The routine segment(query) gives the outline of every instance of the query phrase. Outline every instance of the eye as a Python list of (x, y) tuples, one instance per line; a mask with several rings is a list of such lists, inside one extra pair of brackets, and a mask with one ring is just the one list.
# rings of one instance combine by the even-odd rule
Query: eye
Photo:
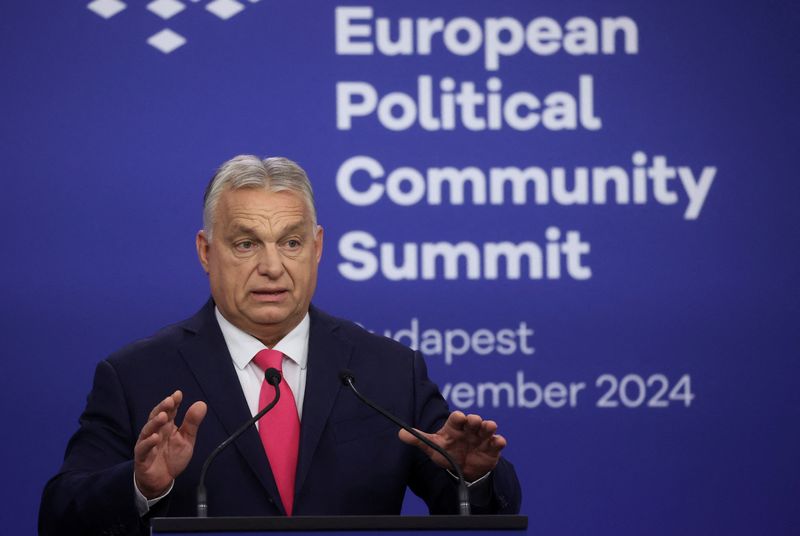
[(233, 244), (236, 250), (244, 252), (252, 250), (256, 247), (256, 243), (251, 240), (243, 240)]
[(285, 246), (289, 249), (293, 249), (291, 250), (297, 249), (302, 245), (300, 241), (296, 239), (290, 239), (285, 242)]

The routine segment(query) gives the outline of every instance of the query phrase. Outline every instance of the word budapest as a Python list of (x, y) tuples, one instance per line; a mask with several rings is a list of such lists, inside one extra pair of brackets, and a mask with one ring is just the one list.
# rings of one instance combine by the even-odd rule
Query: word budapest
[(535, 350), (531, 342), (534, 332), (523, 319), (513, 326), (496, 329), (479, 328), (473, 331), (460, 328), (439, 328), (427, 325), (421, 329), (419, 318), (413, 317), (410, 321), (410, 325), (395, 331), (391, 329), (383, 329), (382, 334), (421, 352), (428, 358), (442, 356), (446, 365), (453, 365), (454, 358), (467, 355), (478, 356), (511, 356), (516, 354), (533, 355)]

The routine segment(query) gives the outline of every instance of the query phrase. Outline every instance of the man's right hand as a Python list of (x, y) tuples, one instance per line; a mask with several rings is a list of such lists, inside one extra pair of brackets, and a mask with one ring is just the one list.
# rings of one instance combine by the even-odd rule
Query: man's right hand
[(201, 401), (196, 402), (188, 409), (180, 428), (175, 423), (175, 417), (183, 396), (179, 389), (159, 403), (151, 412), (140, 434), (134, 449), (134, 474), (137, 487), (146, 498), (151, 499), (161, 496), (168, 490), (174, 480), (187, 466), (192, 456), (198, 429), (207, 412), (207, 405)]

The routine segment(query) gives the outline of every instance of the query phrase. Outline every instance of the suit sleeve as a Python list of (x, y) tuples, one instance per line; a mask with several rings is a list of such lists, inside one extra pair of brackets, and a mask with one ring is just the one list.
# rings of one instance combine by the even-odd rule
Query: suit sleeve
[[(416, 451), (410, 486), (413, 492), (425, 501), (431, 514), (458, 514), (457, 482), (448, 472), (442, 469), (420, 451)], [(472, 502), (471, 506), (474, 514), (515, 514), (519, 512), (521, 501), (521, 488), (512, 464), (502, 457), (485, 483), (478, 484), (489, 488), (470, 495), (482, 497), (477, 501), (471, 497)], [(437, 430), (444, 424), (450, 412), (446, 402), (436, 386), (427, 376), (427, 370), (423, 357), (419, 352), (415, 352), (413, 362), (415, 417), (414, 427), (430, 432)]]
[(100, 534), (117, 535), (148, 534), (148, 527), (136, 510), (133, 483), (133, 453), (137, 432), (133, 430), (123, 390), (115, 369), (108, 361), (103, 361), (97, 367), (92, 388), (84, 411), (80, 418), (80, 426), (69, 442), (61, 470), (45, 485), (39, 515), (39, 535), (80, 534), (89, 535)]

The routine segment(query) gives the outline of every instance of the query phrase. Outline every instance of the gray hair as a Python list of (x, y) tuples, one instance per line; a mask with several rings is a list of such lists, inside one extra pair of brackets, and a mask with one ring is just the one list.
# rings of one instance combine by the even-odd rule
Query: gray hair
[(222, 164), (218, 169), (207, 186), (204, 197), (203, 216), (203, 224), (206, 235), (210, 240), (214, 221), (214, 214), (221, 194), (228, 189), (236, 190), (246, 188), (262, 188), (271, 192), (291, 191), (297, 193), (303, 198), (311, 215), (313, 225), (316, 226), (317, 220), (312, 188), (306, 172), (294, 161), (281, 157), (273, 157), (262, 160), (252, 155), (239, 155)]

